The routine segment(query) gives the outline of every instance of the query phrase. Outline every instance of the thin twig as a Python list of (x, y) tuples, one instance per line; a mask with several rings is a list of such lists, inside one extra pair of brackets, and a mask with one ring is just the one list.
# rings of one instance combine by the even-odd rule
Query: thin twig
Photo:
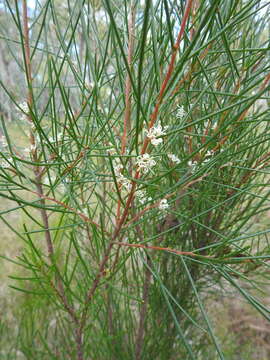
[[(147, 254), (147, 259), (146, 263), (147, 263), (145, 270), (145, 277), (143, 285), (143, 289), (142, 304), (139, 315), (139, 325), (135, 343), (135, 358), (136, 360), (140, 360), (141, 358), (142, 351), (143, 345), (143, 340), (145, 332), (145, 328), (147, 311), (149, 296), (149, 288), (152, 274), (150, 270), (151, 262), (150, 258)], [(139, 226), (137, 226), (136, 229), (140, 238), (140, 241), (143, 241), (143, 237), (142, 232)]]
[[(126, 79), (125, 90), (125, 105), (124, 122), (124, 126), (123, 133), (121, 141), (121, 154), (124, 155), (126, 150), (127, 140), (127, 133), (130, 129), (131, 125), (130, 121), (131, 115), (131, 80), (128, 72)], [(131, 70), (132, 60), (134, 48), (135, 28), (135, 22), (136, 8), (134, 2), (131, 5), (128, 27), (128, 32), (129, 30), (128, 37), (129, 40), (128, 45), (128, 52), (127, 61), (130, 72)]]
[[(35, 184), (42, 208), (40, 208), (41, 217), (43, 222), (45, 236), (47, 247), (48, 255), (52, 265), (56, 266), (54, 256), (54, 249), (49, 228), (48, 214), (44, 206), (46, 206), (41, 182), (42, 174), (38, 166), (34, 166)], [(23, 0), (23, 25), (24, 43), (24, 47), (26, 66), (26, 74), (28, 85), (28, 105), (31, 110), (33, 103), (32, 83), (31, 60), (30, 50), (29, 31), (27, 7), (27, 0)], [(77, 360), (83, 360), (82, 338), (78, 336), (78, 320), (75, 314), (75, 311), (72, 305), (70, 305), (64, 291), (64, 288), (62, 280), (57, 271), (56, 273), (56, 282), (58, 289), (57, 293), (66, 310), (71, 317), (76, 326), (75, 334), (77, 349)], [(36, 142), (32, 127), (31, 125), (31, 129), (29, 138), (30, 142), (33, 147), (32, 154), (34, 163), (38, 163), (38, 159), (36, 146)], [(34, 123), (32, 116), (32, 112), (29, 112), (28, 119), (33, 126)]]
[[(100, 264), (98, 272), (93, 282), (92, 286), (88, 292), (85, 301), (85, 306), (82, 315), (81, 319), (80, 334), (82, 338), (82, 332), (86, 322), (87, 317), (88, 305), (91, 301), (96, 290), (104, 273), (105, 268), (110, 256), (111, 251), (115, 243), (115, 241), (119, 234), (125, 221), (126, 221), (129, 211), (134, 195), (136, 187), (136, 183), (137, 182), (133, 181), (131, 190), (127, 200), (125, 208), (122, 215), (117, 224), (111, 240), (108, 245), (106, 249), (102, 260)], [(188, 0), (179, 32), (172, 54), (171, 59), (167, 73), (163, 82), (160, 90), (155, 108), (153, 113), (150, 118), (149, 129), (153, 126), (157, 118), (160, 106), (162, 102), (164, 93), (167, 87), (167, 85), (172, 75), (174, 67), (176, 57), (185, 28), (186, 24), (191, 8), (193, 0)], [(144, 154), (146, 151), (150, 140), (146, 137), (140, 154)], [(135, 175), (135, 179), (137, 179), (141, 176), (139, 170), (137, 170)]]
[[(49, 200), (60, 205), (66, 209), (74, 213), (82, 218), (85, 222), (90, 223), (95, 226), (100, 228), (100, 225), (94, 221), (89, 218), (89, 217), (73, 208), (58, 200), (54, 198), (44, 195), (42, 191), (42, 187), (38, 184), (36, 185), (40, 187), (40, 191), (37, 191), (29, 190), (29, 192), (36, 194), (43, 199)], [(109, 234), (105, 229), (104, 231), (105, 233), (109, 235)], [(45, 206), (45, 203), (41, 205)]]
[[(125, 104), (124, 121), (123, 134), (121, 140), (121, 155), (125, 154), (127, 142), (127, 134), (130, 129), (131, 125), (131, 120), (130, 122), (131, 114), (131, 79), (129, 73), (131, 70), (132, 60), (134, 48), (135, 30), (135, 24), (136, 6), (134, 2), (132, 2), (130, 8), (130, 13), (128, 25), (128, 51), (127, 60), (129, 71), (127, 74), (125, 86)], [(119, 198), (117, 206), (117, 222), (119, 221), (120, 217), (121, 202)]]
[(212, 258), (209, 256), (204, 256), (197, 254), (193, 252), (187, 251), (180, 251), (170, 248), (155, 246), (151, 246), (140, 244), (134, 244), (119, 242), (115, 242), (113, 243), (122, 246), (147, 249), (162, 251), (166, 251), (174, 253), (178, 255), (183, 255), (195, 257), (199, 256), (201, 257)]
[[(229, 138), (229, 136), (235, 129), (235, 127), (233, 127), (227, 135), (223, 137), (213, 150), (213, 151), (217, 151)], [(239, 123), (243, 121), (243, 120), (246, 116), (247, 115), (250, 108), (254, 103), (251, 103), (248, 108), (244, 111), (242, 113), (236, 121), (236, 122), (235, 126), (239, 125)], [(270, 80), (270, 72), (265, 78), (262, 84), (259, 89), (260, 91), (264, 90), (267, 84)]]

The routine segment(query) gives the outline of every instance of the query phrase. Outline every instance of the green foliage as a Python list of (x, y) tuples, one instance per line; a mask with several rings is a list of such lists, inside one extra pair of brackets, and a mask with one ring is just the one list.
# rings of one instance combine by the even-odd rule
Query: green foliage
[[(19, 325), (8, 347), (3, 350), (3, 358), (48, 359), (204, 359), (210, 355), (212, 359), (225, 359), (226, 355), (206, 305), (213, 294), (227, 288), (233, 289), (265, 319), (269, 321), (269, 309), (252, 290), (269, 283), (269, 256), (268, 227), (257, 229), (252, 224), (269, 209), (269, 100), (270, 78), (269, 48), (267, 4), (259, 1), (167, 1), (82, 1), (55, 2), (48, 0), (36, 2), (35, 8), (26, 8), (27, 2), (6, 1), (2, 10), (9, 20), (12, 31), (2, 25), (0, 35), (12, 70), (21, 79), (16, 86), (13, 74), (0, 77), (3, 104), (11, 104), (12, 120), (20, 130), (23, 139), (19, 141), (12, 136), (12, 125), (5, 121), (5, 111), (1, 116), (2, 127), (0, 181), (0, 196), (13, 202), (12, 208), (1, 210), (0, 217), (22, 243), (23, 249), (17, 257), (10, 257), (19, 270), (12, 276), (11, 287), (21, 293), (17, 315)], [(8, 216), (10, 212), (21, 212), (22, 230)]]

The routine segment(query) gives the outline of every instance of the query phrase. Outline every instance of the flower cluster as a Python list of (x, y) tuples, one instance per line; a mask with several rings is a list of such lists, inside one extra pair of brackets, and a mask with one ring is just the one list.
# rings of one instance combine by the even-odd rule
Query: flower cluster
[[(108, 146), (109, 146), (106, 151), (107, 151), (108, 154), (113, 155), (117, 155), (117, 152), (115, 148), (115, 144), (114, 146), (110, 141), (108, 144)], [(118, 147), (119, 145), (117, 142), (116, 146)]]
[[(63, 140), (63, 133), (61, 132), (60, 131), (57, 135), (57, 137), (58, 141)], [(56, 143), (56, 137), (51, 136), (51, 137), (48, 138), (49, 142), (52, 143)]]
[(144, 154), (137, 157), (136, 162), (137, 165), (139, 170), (143, 173), (147, 173), (152, 167), (156, 165), (156, 161), (147, 153)]
[(151, 201), (152, 199), (152, 197), (147, 197), (146, 191), (144, 190), (137, 190), (135, 194), (137, 197), (139, 202), (142, 204), (146, 203), (147, 201)]
[(214, 155), (214, 151), (212, 150), (208, 151), (206, 153), (207, 158), (208, 157), (212, 157)]
[(25, 101), (21, 103), (20, 102), (19, 106), (22, 113), (21, 115), (21, 119), (22, 121), (26, 121), (28, 120), (27, 117), (29, 113), (29, 109), (28, 105), (26, 101)]
[(198, 162), (196, 161), (188, 161), (188, 165), (191, 169), (190, 168), (191, 173), (194, 173), (198, 164)]
[(180, 159), (174, 154), (171, 153), (167, 154), (167, 155), (172, 162), (178, 164), (181, 162)]
[(186, 116), (186, 113), (183, 106), (178, 105), (177, 108), (176, 117), (179, 119), (181, 119)]
[[(200, 164), (200, 165), (204, 165), (211, 160), (212, 156), (214, 155), (214, 151), (210, 150), (211, 151), (207, 151), (205, 155), (206, 157)], [(191, 172), (193, 173), (196, 169), (196, 168), (198, 165), (199, 164), (197, 160), (191, 160), (193, 161), (188, 161), (188, 166), (192, 167), (191, 168)]]
[(163, 142), (163, 139), (159, 137), (162, 136), (166, 135), (166, 131), (168, 127), (167, 126), (163, 128), (162, 127), (159, 123), (156, 126), (152, 127), (147, 131), (146, 135), (150, 140), (152, 145), (157, 146)]
[(122, 174), (123, 166), (118, 159), (116, 163), (113, 167), (114, 171), (118, 184), (122, 185), (128, 191), (130, 191), (132, 187), (132, 182), (128, 179)]
[(162, 212), (167, 210), (169, 207), (169, 206), (168, 202), (166, 198), (165, 198), (161, 200), (158, 207), (161, 212), (162, 210)]
[(0, 168), (2, 168), (6, 169), (11, 167), (10, 161), (11, 162), (12, 162), (12, 158), (7, 158), (7, 160), (3, 159), (4, 160), (1, 160), (0, 164)]

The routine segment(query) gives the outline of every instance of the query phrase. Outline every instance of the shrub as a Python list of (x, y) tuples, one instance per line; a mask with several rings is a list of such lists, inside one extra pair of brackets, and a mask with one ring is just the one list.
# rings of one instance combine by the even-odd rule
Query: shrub
[[(23, 249), (15, 261), (20, 272), (15, 274), (11, 286), (24, 294), (20, 299), (19, 326), (7, 356), (13, 352), (28, 359), (203, 359), (211, 353), (212, 358), (224, 359), (223, 351), (204, 302), (222, 289), (233, 288), (264, 317), (269, 320), (269, 310), (253, 291), (267, 275), (269, 258), (268, 229), (257, 231), (253, 225), (269, 208), (269, 113), (268, 109), (270, 74), (266, 3), (240, 0), (134, 1), (39, 1), (34, 7), (27, 7), (27, 0), (20, 2), (6, 1), (1, 11), (5, 14), (8, 27), (1, 28), (7, 71), (1, 75), (3, 106), (11, 107), (12, 122), (5, 122), (6, 112), (2, 113), (1, 171), (1, 198), (12, 200), (15, 206), (1, 212), (1, 218), (23, 243)], [(22, 228), (6, 218), (6, 212), (16, 211), (22, 214)], [(18, 135), (23, 136), (22, 144), (16, 140)], [(16, 134), (11, 130), (16, 122)]]

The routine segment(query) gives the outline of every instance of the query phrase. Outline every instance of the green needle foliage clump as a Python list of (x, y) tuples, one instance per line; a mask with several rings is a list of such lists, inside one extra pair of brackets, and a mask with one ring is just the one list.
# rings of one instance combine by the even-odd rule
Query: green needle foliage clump
[[(258, 288), (269, 280), (269, 256), (268, 229), (259, 232), (253, 224), (269, 210), (270, 114), (268, 109), (270, 82), (268, 3), (262, 1), (229, 0), (173, 1), (167, 0), (93, 1), (75, 0), (64, 2), (46, 0), (36, 1), (34, 9), (27, 1), (7, 1), (1, 8), (1, 41), (6, 69), (1, 75), (1, 139), (0, 196), (15, 205), (0, 213), (4, 224), (15, 232), (22, 245), (20, 255), (11, 258), (17, 269), (10, 286), (18, 291), (17, 326), (10, 330), (12, 335), (2, 351), (4, 359), (152, 359), (225, 359), (222, 345), (208, 312), (207, 304), (215, 294), (231, 290), (242, 297), (263, 317), (269, 320), (269, 310), (259, 298)], [(21, 214), (22, 226), (13, 223), (8, 216), (13, 210)]]

